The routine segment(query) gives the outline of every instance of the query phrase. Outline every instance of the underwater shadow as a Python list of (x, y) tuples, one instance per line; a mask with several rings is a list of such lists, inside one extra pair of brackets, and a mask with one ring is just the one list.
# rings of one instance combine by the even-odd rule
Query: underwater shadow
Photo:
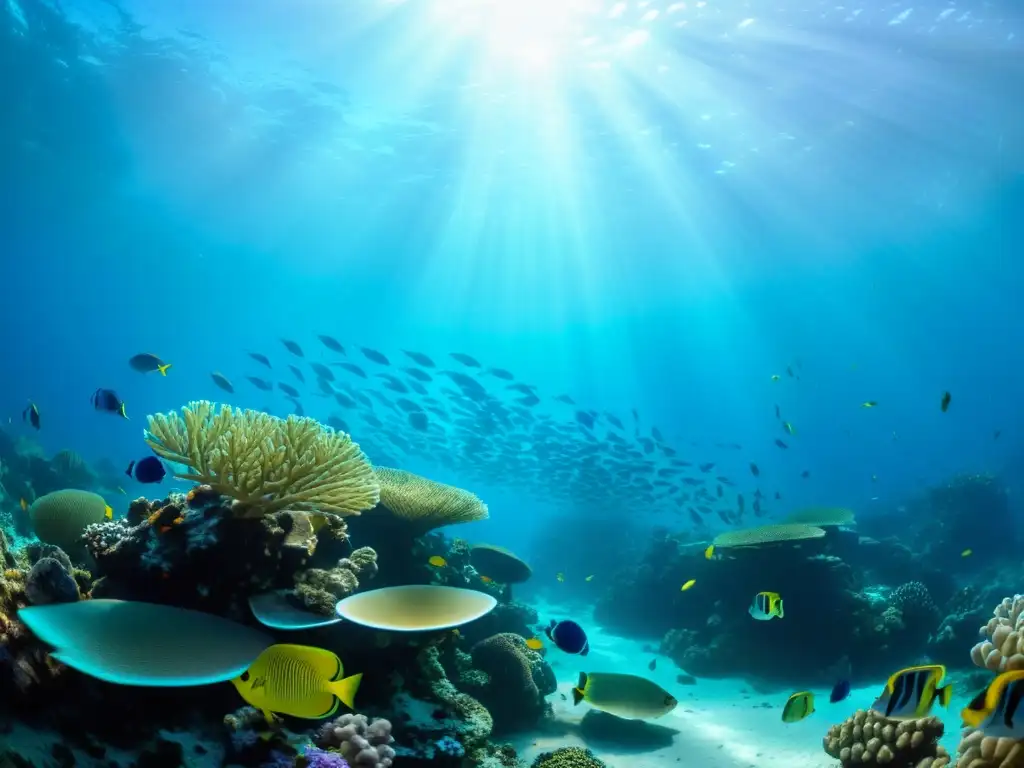
[(640, 720), (629, 720), (592, 709), (582, 719), (579, 725), (579, 732), (588, 747), (614, 749), (619, 752), (626, 750), (633, 753), (652, 752), (671, 746), (676, 735), (681, 732), (677, 729)]

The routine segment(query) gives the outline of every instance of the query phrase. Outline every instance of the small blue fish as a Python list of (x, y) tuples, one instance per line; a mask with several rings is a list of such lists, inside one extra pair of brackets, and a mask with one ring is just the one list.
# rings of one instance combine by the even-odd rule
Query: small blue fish
[(585, 632), (579, 624), (571, 620), (556, 621), (551, 619), (550, 625), (544, 630), (548, 638), (561, 650), (567, 653), (585, 656), (589, 654), (589, 642)]
[(113, 390), (101, 388), (95, 391), (91, 399), (94, 406), (95, 410), (120, 416), (128, 420), (124, 403)]
[(834, 686), (830, 695), (830, 703), (837, 703), (842, 701), (848, 697), (850, 693), (850, 682), (845, 679), (840, 679)]
[(134, 477), (138, 482), (146, 484), (161, 482), (167, 474), (166, 469), (161, 461), (157, 457), (149, 456), (137, 461), (131, 461), (125, 473), (130, 477)]

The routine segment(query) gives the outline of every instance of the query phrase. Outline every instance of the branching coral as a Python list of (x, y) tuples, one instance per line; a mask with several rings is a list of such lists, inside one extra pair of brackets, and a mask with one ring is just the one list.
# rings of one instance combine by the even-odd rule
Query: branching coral
[(265, 413), (222, 406), (217, 410), (209, 401), (196, 401), (183, 408), (180, 417), (177, 413), (149, 415), (146, 442), (162, 458), (188, 466), (192, 471), (177, 477), (211, 486), (216, 492), (236, 500), (235, 515), (247, 517), (256, 517), (286, 509), (320, 511), (342, 516), (357, 514), (376, 505), (379, 499), (380, 486), (369, 462), (359, 447), (348, 434), (326, 427), (311, 419), (293, 416), (283, 420)]
[(943, 723), (934, 716), (913, 720), (891, 720), (871, 710), (858, 710), (844, 722), (831, 727), (823, 742), (826, 753), (841, 761), (843, 768), (858, 765), (880, 765), (907, 766), (939, 768), (949, 764), (949, 754), (937, 743), (944, 731)]
[(974, 646), (971, 651), (972, 661), (978, 666), (996, 672), (1024, 669), (1024, 595), (1017, 594), (1012, 598), (1007, 597), (994, 609), (992, 618), (978, 632), (987, 638)]
[(474, 494), (465, 490), (433, 481), (406, 471), (382, 467), (375, 470), (380, 483), (380, 503), (397, 518), (405, 522), (420, 535), (441, 526), (478, 521), (488, 518), (488, 507)]

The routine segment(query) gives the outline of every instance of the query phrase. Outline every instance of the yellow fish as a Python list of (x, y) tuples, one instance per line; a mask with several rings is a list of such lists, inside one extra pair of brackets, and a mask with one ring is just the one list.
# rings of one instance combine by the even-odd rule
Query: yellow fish
[(986, 737), (1001, 738), (1009, 738), (1018, 741), (1022, 738), (1022, 728), (1018, 727), (1024, 724), (1024, 718), (1020, 719), (1016, 718), (1023, 696), (1021, 695), (1024, 678), (1024, 671), (1016, 670), (1002, 673), (992, 680), (961, 712), (962, 719), (967, 726), (981, 729)]
[(705, 549), (704, 554), (705, 559), (712, 559), (714, 552), (715, 548), (713, 544), (711, 544)]
[(693, 587), (696, 583), (696, 579), (691, 579), (684, 583), (681, 588), (681, 591), (686, 591)]
[(593, 575), (588, 575), (585, 579), (586, 582), (590, 582), (594, 579), (594, 575), (592, 574)]
[(429, 565), (439, 568), (445, 567), (447, 565), (447, 561), (443, 557), (435, 555), (428, 559)]
[(813, 693), (806, 691), (791, 694), (784, 707), (782, 715), (782, 721), (788, 723), (797, 722), (805, 718), (814, 712), (814, 697)]
[(532, 650), (538, 651), (544, 647), (543, 643), (539, 638), (533, 637), (526, 640), (526, 646)]
[(952, 693), (951, 685), (940, 686), (944, 679), (946, 670), (943, 665), (924, 665), (900, 670), (890, 677), (881, 694), (870, 708), (890, 719), (917, 719), (927, 716), (936, 700), (943, 706), (948, 706)]
[(564, 573), (560, 572), (556, 574), (556, 580), (559, 582), (564, 582), (565, 578)]
[(105, 511), (104, 515), (107, 520), (113, 520), (113, 509), (109, 505), (105, 505)]
[(968, 557), (972, 555), (973, 553), (972, 549), (968, 548), (968, 549), (963, 550), (961, 554), (961, 557)]
[(861, 404), (861, 408), (873, 408), (878, 405), (877, 401), (866, 401)]
[(250, 705), (262, 711), (268, 721), (273, 721), (273, 714), (278, 713), (306, 719), (321, 719), (333, 716), (343, 702), (351, 710), (362, 677), (362, 673), (345, 677), (342, 662), (334, 653), (314, 647), (288, 644), (278, 644), (266, 648), (246, 671), (232, 681), (242, 698)]
[(494, 580), (491, 577), (482, 575), (480, 578), (481, 582), (488, 584), (493, 583)]
[(22, 511), (26, 511), (28, 509), (29, 505), (27, 501), (23, 498), (21, 498), (20, 501), (20, 507)]
[(752, 603), (747, 612), (757, 620), (765, 621), (770, 620), (775, 617), (784, 618), (783, 600), (778, 593), (770, 592), (759, 592), (754, 598)]

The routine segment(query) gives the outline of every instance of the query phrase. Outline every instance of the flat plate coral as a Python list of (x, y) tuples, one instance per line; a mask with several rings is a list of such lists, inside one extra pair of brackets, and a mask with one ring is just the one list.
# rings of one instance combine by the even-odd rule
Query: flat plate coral
[(279, 630), (294, 631), (332, 625), (340, 622), (342, 618), (325, 616), (307, 610), (297, 603), (292, 590), (278, 590), (249, 597), (249, 606), (256, 619), (265, 626)]
[(82, 602), (22, 608), (17, 614), (27, 627), (44, 642), (54, 647), (53, 658), (88, 675), (116, 684), (161, 687), (184, 687), (225, 682), (243, 673), (273, 640), (261, 632), (210, 614), (151, 603), (96, 599)]
[(489, 613), (498, 604), (494, 597), (479, 591), (436, 585), (407, 585), (378, 589), (353, 595), (342, 600), (336, 605), (337, 614), (343, 619), (378, 630), (411, 632), (440, 630), (464, 625)]

